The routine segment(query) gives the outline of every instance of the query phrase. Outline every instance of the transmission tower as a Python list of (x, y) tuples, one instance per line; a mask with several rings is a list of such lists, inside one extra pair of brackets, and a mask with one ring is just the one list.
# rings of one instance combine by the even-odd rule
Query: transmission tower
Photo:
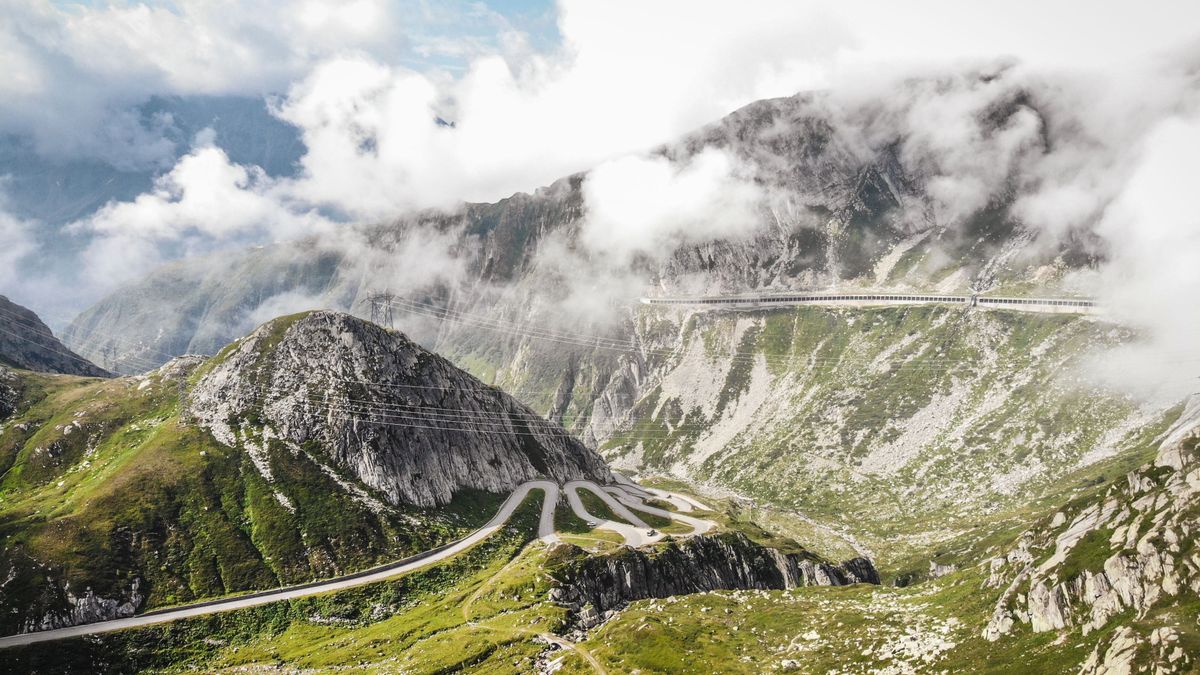
[(393, 323), (393, 304), (397, 296), (388, 290), (371, 292), (366, 298), (371, 308), (370, 320), (374, 323), (381, 326), (385, 325), (390, 329), (394, 328)]
[(102, 347), (102, 357), (104, 365), (107, 369), (112, 370), (115, 368), (116, 360), (116, 346), (110, 343)]

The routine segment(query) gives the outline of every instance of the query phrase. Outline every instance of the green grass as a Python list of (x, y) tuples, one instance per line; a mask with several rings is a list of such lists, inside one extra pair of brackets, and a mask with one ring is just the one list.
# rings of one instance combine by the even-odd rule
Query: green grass
[[(615, 550), (624, 544), (624, 538), (619, 534), (605, 529), (593, 528), (585, 521), (574, 513), (565, 499), (559, 502), (555, 511), (555, 529), (562, 541), (592, 552), (602, 552)], [(590, 492), (580, 490), (581, 498)]]
[(572, 510), (564, 498), (557, 505), (554, 516), (556, 532), (568, 534), (587, 534), (593, 531), (592, 527)]
[(502, 497), (464, 490), (447, 508), (430, 511), (389, 506), (380, 512), (362, 503), (322, 471), (308, 452), (295, 452), (276, 443), (268, 444), (267, 457), (275, 481), (268, 484), (242, 450), (219, 445), (206, 433), (178, 421), (179, 383), (151, 377), (144, 386), (134, 379), (102, 380), (27, 375), (30, 403), (0, 431), (0, 457), (9, 465), (0, 481), (0, 564), (12, 572), (13, 582), (0, 589), (0, 605), (18, 610), (0, 615), (0, 629), (14, 633), (24, 618), (65, 609), (64, 583), (74, 589), (91, 588), (102, 597), (121, 599), (137, 577), (146, 609), (330, 577), (434, 547), (484, 523), (496, 510)]
[[(1142, 621), (1124, 615), (1086, 636), (1079, 631), (1032, 633), (1025, 626), (1000, 641), (988, 642), (980, 636), (999, 590), (981, 588), (982, 572), (970, 569), (918, 587), (898, 588), (859, 585), (847, 587), (807, 587), (783, 591), (721, 591), (662, 600), (638, 600), (591, 634), (579, 645), (589, 650), (609, 672), (756, 673), (783, 671), (785, 660), (797, 664), (785, 672), (815, 673), (887, 671), (898, 672), (1051, 673), (1076, 672), (1098, 642), (1105, 640), (1119, 623), (1130, 623), (1144, 636), (1157, 626), (1180, 626), (1183, 636), (1181, 647), (1194, 649), (1200, 637), (1194, 621), (1195, 599), (1158, 608)], [(926, 660), (906, 652), (913, 629), (921, 636), (937, 635), (948, 643)], [(563, 673), (591, 673), (583, 660), (569, 654)]]
[(541, 493), (536, 491), (518, 509), (506, 529), (445, 563), (391, 580), (354, 589), (128, 631), (0, 652), (0, 668), (10, 671), (75, 672), (153, 670), (219, 672), (279, 666), (321, 670), (336, 666), (356, 672), (401, 671), (437, 672), (469, 668), (498, 669), (502, 672), (527, 672), (542, 647), (532, 641), (533, 633), (556, 630), (563, 618), (562, 610), (546, 603), (547, 580), (540, 572), (546, 552), (540, 545), (524, 548), (535, 537)]
[[(1079, 460), (1135, 409), (1129, 401), (1070, 382), (1074, 361), (1094, 348), (1129, 338), (1128, 331), (1114, 331), (1076, 316), (1002, 312), (966, 312), (957, 308), (918, 306), (857, 309), (811, 307), (692, 314), (677, 330), (684, 336), (678, 354), (700, 341), (722, 383), (708, 412), (685, 396), (668, 398), (656, 387), (634, 406), (631, 425), (603, 444), (600, 451), (613, 458), (640, 454), (643, 471), (671, 471), (694, 453), (703, 428), (729, 424), (725, 412), (749, 388), (749, 359), (728, 360), (736, 327), (744, 328), (738, 352), (763, 358), (776, 388), (766, 399), (774, 414), (736, 434), (691, 473), (694, 480), (732, 489), (774, 509), (775, 524), (800, 537), (817, 536), (822, 550), (847, 554), (846, 541), (810, 523), (849, 524), (851, 534), (874, 552), (885, 571), (906, 575), (928, 566), (930, 539), (939, 547), (1000, 530), (1005, 536), (1026, 512), (1027, 500), (1062, 502), (1077, 489), (1073, 482)], [(906, 463), (872, 456), (905, 434), (932, 424), (936, 431), (905, 442), (915, 452)], [(1143, 457), (1150, 440), (1133, 434), (1119, 443), (1116, 458)], [(1022, 472), (1036, 466), (1020, 489), (993, 489), (992, 478)], [(951, 409), (925, 413), (933, 403), (954, 393)], [(1115, 460), (1100, 462), (1112, 471)]]
[(605, 501), (601, 497), (590, 490), (581, 488), (576, 491), (585, 510), (591, 515), (601, 520), (607, 520), (619, 523), (630, 524), (624, 519), (615, 514)]
[(1073, 579), (1084, 571), (1090, 571), (1094, 573), (1102, 571), (1104, 562), (1114, 553), (1110, 545), (1109, 540), (1113, 532), (1108, 528), (1101, 528), (1088, 532), (1069, 550), (1063, 562), (1057, 569), (1059, 579), (1065, 581)]

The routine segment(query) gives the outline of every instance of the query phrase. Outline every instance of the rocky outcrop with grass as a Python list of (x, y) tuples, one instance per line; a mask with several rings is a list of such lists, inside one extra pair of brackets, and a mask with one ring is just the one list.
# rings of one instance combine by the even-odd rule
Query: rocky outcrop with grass
[(147, 375), (107, 379), (73, 378), (0, 369), (0, 406), (18, 408), (0, 422), (0, 529), (0, 634), (42, 630), (120, 617), (169, 605), (339, 576), (440, 546), (484, 524), (514, 485), (539, 475), (609, 481), (608, 470), (595, 454), (500, 391), (484, 385), (397, 334), (340, 314), (320, 312), (272, 322), (213, 358), (179, 357)]
[(602, 459), (558, 426), (548, 422), (504, 392), (484, 384), (400, 334), (345, 314), (320, 311), (271, 321), (221, 353), (193, 387), (187, 401), (187, 415), (228, 446), (243, 445), (253, 454), (255, 445), (278, 442), (319, 455), (321, 460), (381, 493), (392, 504), (404, 503), (424, 507), (446, 504), (457, 491), (469, 488), (503, 494), (525, 481), (543, 476), (562, 482), (579, 479), (610, 483), (611, 475)]
[(13, 371), (0, 365), (0, 423), (16, 412), (20, 399), (20, 381)]
[(870, 560), (858, 558), (835, 565), (809, 553), (788, 553), (756, 544), (739, 532), (697, 536), (653, 550), (626, 548), (614, 554), (589, 557), (564, 565), (556, 574), (559, 584), (551, 590), (550, 599), (568, 607), (575, 627), (583, 629), (594, 627), (630, 601), (718, 590), (779, 590), (807, 586), (840, 586), (856, 583), (880, 584), (879, 576)]
[(109, 373), (64, 346), (34, 312), (11, 301), (6, 297), (0, 294), (0, 363), (6, 363), (16, 367), (34, 371), (101, 377), (110, 377)]
[[(1174, 428), (1166, 434), (1156, 459), (1115, 482), (1096, 500), (1077, 500), (1024, 533), (1011, 549), (985, 563), (990, 573), (985, 586), (1003, 589), (983, 636), (992, 641), (1007, 639), (1023, 625), (1034, 632), (1078, 631), (1085, 635), (1119, 625), (1117, 631), (1100, 642), (1084, 667), (1085, 672), (1120, 672), (1120, 666), (1140, 652), (1159, 654), (1158, 672), (1177, 672), (1190, 668), (1189, 646), (1176, 644), (1180, 635), (1164, 623), (1159, 629), (1141, 633), (1135, 626), (1156, 626), (1176, 608), (1191, 606), (1200, 592), (1200, 560), (1195, 543), (1200, 527), (1200, 427), (1200, 400), (1194, 397)], [(1132, 617), (1138, 623), (1131, 627), (1123, 617)]]

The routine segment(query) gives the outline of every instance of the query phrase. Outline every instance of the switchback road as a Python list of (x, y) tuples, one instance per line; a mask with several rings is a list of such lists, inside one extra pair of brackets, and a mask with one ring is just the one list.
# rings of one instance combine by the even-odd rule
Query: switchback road
[[(500, 530), (532, 490), (542, 490), (544, 497), (539, 519), (538, 538), (548, 544), (560, 541), (554, 530), (554, 512), (560, 497), (560, 487), (552, 481), (536, 480), (521, 484), (512, 492), (492, 518), (479, 529), (458, 540), (386, 565), (332, 579), (152, 611), (136, 616), (0, 638), (0, 649), (11, 647), (140, 627), (257, 606), (375, 583), (416, 570), (457, 555)], [(599, 485), (585, 481), (573, 481), (566, 485), (567, 496), (573, 510), (585, 520), (596, 521), (622, 534), (628, 544), (636, 546), (662, 539), (662, 534), (650, 535), (651, 528)], [(633, 489), (642, 490), (625, 478), (626, 488), (619, 491), (624, 495), (621, 500), (645, 512), (677, 519), (693, 527), (697, 534), (708, 530), (712, 523), (643, 505)], [(576, 492), (580, 487), (598, 495), (616, 514), (634, 524), (630, 525), (594, 518), (583, 507)]]

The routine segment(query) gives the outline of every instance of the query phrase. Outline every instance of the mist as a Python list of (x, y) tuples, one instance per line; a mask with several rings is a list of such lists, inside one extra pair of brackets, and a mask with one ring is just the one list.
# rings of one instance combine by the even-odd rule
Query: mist
[[(564, 0), (554, 6), (559, 42), (550, 48), (494, 13), (492, 40), (425, 40), (399, 27), (411, 14), (399, 4), (363, 0), (344, 12), (318, 1), (293, 14), (285, 4), (267, 3), (233, 17), (198, 3), (180, 3), (177, 13), (136, 5), (14, 11), (2, 60), (17, 76), (5, 81), (0, 131), (32, 135), (40, 152), (53, 157), (99, 157), (122, 167), (157, 167), (154, 189), (133, 199), (113, 201), (68, 226), (79, 248), (71, 279), (44, 274), (38, 223), (0, 213), (0, 283), (19, 299), (62, 316), (175, 259), (307, 239), (355, 260), (359, 286), (408, 290), (458, 286), (477, 251), (463, 250), (453, 231), (405, 214), (439, 211), (452, 221), (465, 201), (494, 201), (583, 171), (582, 211), (569, 232), (544, 241), (535, 266), (549, 277), (564, 279), (562, 316), (618, 317), (611, 308), (636, 298), (678, 251), (719, 242), (743, 242), (779, 231), (824, 227), (810, 209), (822, 206), (829, 172), (894, 156), (913, 186), (893, 186), (904, 210), (894, 222), (908, 234), (935, 228), (954, 235), (980, 210), (1003, 202), (1022, 230), (1018, 248), (998, 254), (996, 265), (1053, 257), (1065, 241), (1083, 241), (1099, 265), (1069, 271), (1072, 287), (1102, 299), (1112, 320), (1137, 327), (1146, 343), (1121, 355), (1147, 382), (1190, 381), (1200, 370), (1189, 364), (1196, 314), (1167, 299), (1195, 291), (1196, 221), (1188, 216), (1185, 161), (1197, 148), (1197, 62), (1193, 32), (1174, 13), (1107, 8), (1092, 37), (1073, 36), (1056, 49), (1038, 37), (1069, 5), (1015, 6), (1013, 25), (974, 26), (968, 43), (923, 21), (921, 12), (803, 3), (765, 3), (755, 12), (728, 13), (720, 3), (586, 3)], [(294, 127), (305, 148), (292, 176), (270, 176), (260, 167), (234, 162), (211, 131), (194, 136), (183, 153), (164, 135), (170, 119), (134, 115), (132, 106), (158, 93), (260, 95), (278, 119)], [(678, 139), (755, 100), (802, 92), (797, 119), (818, 120), (830, 135), (808, 178), (792, 175), (764, 147), (813, 130), (781, 124), (718, 147), (686, 147)], [(337, 298), (299, 292), (268, 298), (247, 319)], [(382, 246), (367, 233), (400, 218), (404, 240)], [(416, 67), (407, 57), (415, 51), (457, 59), (452, 66)], [(1182, 353), (1174, 368), (1156, 371), (1141, 353)], [(259, 41), (260, 28), (280, 23), (291, 28)], [(1155, 24), (1118, 39), (1135, 20)], [(434, 21), (453, 23), (462, 17), (450, 8)], [(956, 9), (932, 1), (927, 8), (955, 16)], [(132, 22), (145, 28), (135, 36), (121, 32)], [(199, 36), (179, 31), (182, 25), (203, 27)]]

